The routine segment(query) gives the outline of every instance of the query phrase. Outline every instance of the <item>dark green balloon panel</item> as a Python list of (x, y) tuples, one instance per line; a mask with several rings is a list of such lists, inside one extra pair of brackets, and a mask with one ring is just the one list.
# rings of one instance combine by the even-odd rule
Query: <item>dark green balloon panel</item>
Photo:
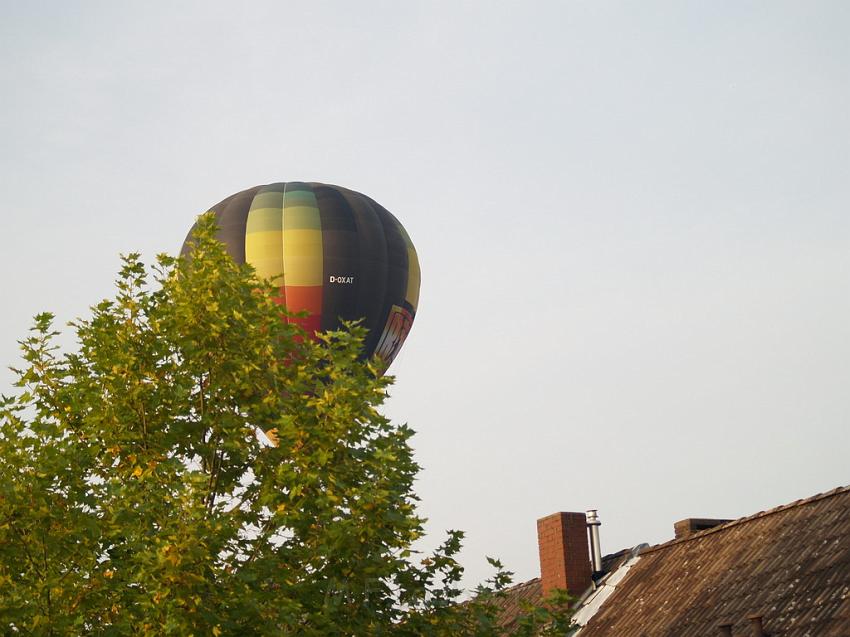
[[(393, 215), (369, 197), (348, 189), (319, 183), (287, 182), (254, 187), (235, 194), (210, 208), (215, 214), (219, 227), (219, 236), (236, 262), (252, 264), (260, 277), (272, 278), (279, 287), (281, 302), (292, 312), (307, 311), (307, 318), (292, 318), (310, 332), (338, 329), (342, 320), (362, 319), (369, 332), (364, 348), (365, 356), (378, 355), (386, 369), (396, 356), (412, 325), (418, 304), (420, 273), (416, 251), (406, 231)], [(185, 254), (189, 248), (190, 231), (181, 251)]]

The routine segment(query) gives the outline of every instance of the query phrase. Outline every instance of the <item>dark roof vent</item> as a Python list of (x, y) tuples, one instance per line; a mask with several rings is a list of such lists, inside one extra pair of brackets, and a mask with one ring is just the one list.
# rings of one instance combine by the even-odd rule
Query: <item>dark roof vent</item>
[(732, 631), (733, 623), (723, 622), (717, 625), (718, 631), (718, 635), (721, 637), (732, 637)]
[(732, 521), (728, 519), (688, 518), (674, 523), (674, 528), (675, 538), (679, 539), (687, 537), (701, 531), (706, 530)]
[(756, 615), (752, 615), (748, 617), (751, 625), (751, 633), (753, 637), (768, 637), (768, 633), (765, 632), (763, 625), (763, 616), (760, 614)]

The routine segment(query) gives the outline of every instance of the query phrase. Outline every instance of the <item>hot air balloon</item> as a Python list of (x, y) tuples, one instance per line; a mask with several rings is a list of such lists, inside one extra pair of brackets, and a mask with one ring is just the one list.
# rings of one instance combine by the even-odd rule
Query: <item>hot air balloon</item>
[[(259, 276), (273, 279), (279, 286), (281, 301), (290, 312), (307, 311), (306, 318), (290, 318), (311, 333), (339, 328), (343, 320), (361, 320), (369, 330), (364, 346), (364, 357), (378, 356), (385, 370), (395, 357), (407, 337), (415, 316), (419, 297), (420, 271), (416, 251), (405, 229), (393, 215), (369, 197), (342, 187), (318, 183), (286, 182), (253, 187), (230, 196), (212, 207), (219, 227), (218, 236), (236, 262), (252, 264)], [(189, 253), (193, 227), (183, 244), (182, 253)]]

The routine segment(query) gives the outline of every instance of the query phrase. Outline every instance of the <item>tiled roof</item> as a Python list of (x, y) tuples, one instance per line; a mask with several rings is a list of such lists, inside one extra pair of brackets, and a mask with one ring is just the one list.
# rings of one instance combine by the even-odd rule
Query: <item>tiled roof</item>
[(498, 598), (496, 602), (501, 610), (499, 620), (499, 625), (507, 629), (514, 628), (518, 619), (523, 613), (523, 605), (530, 604), (536, 604), (540, 601), (542, 594), (541, 582), (539, 578), (534, 579), (515, 585), (508, 589), (502, 597)]
[(762, 614), (765, 632), (772, 637), (850, 637), (850, 487), (844, 487), (643, 550), (638, 561), (580, 633), (580, 637), (702, 637), (719, 635), (719, 623), (731, 623), (734, 637), (752, 634), (747, 616)]

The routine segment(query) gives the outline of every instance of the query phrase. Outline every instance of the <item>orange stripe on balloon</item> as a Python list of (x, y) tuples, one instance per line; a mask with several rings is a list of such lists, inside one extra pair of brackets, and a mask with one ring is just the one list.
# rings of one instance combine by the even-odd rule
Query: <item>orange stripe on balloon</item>
[(305, 311), (310, 313), (305, 317), (291, 318), (290, 321), (299, 325), (310, 334), (320, 330), (321, 324), (323, 286), (285, 286), (285, 294), (287, 310), (293, 313)]

